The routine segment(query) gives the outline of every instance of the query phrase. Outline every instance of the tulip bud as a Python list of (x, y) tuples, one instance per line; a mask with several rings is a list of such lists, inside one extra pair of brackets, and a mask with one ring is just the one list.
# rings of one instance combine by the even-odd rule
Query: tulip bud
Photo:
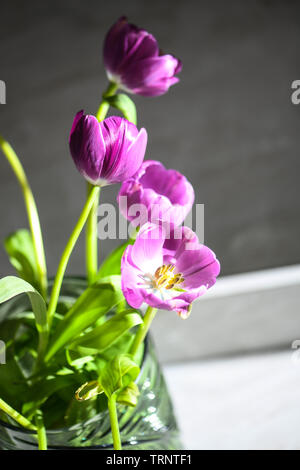
[(89, 115), (85, 115), (81, 110), (75, 117), (71, 131), (69, 141), (70, 151), (75, 164), (80, 173), (93, 185), (104, 186), (109, 184), (123, 182), (138, 171), (143, 161), (147, 143), (147, 133), (145, 129), (138, 130), (136, 126), (123, 118), (115, 116), (110, 117), (99, 123), (95, 116)]
[(158, 44), (155, 38), (146, 31), (128, 23), (126, 18), (122, 17), (114, 24), (108, 33), (105, 40), (103, 53), (104, 63), (109, 79), (113, 82), (117, 83), (119, 87), (128, 92), (145, 96), (156, 96), (161, 95), (167, 92), (170, 86), (180, 81), (175, 75), (181, 71), (182, 66), (180, 61), (171, 55), (161, 55)]

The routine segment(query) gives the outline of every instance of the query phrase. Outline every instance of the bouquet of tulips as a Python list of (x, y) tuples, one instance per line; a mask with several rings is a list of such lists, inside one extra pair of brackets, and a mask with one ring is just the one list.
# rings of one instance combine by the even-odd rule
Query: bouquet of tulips
[[(6, 364), (0, 365), (0, 417), (2, 421), (16, 423), (35, 432), (40, 449), (47, 449), (47, 430), (65, 426), (70, 415), (77, 419), (76, 411), (86, 402), (91, 402), (97, 413), (108, 408), (114, 448), (121, 449), (117, 406), (137, 406), (139, 391), (136, 380), (139, 375), (145, 339), (151, 324), (158, 310), (172, 310), (185, 319), (189, 315), (193, 301), (204, 294), (215, 282), (220, 270), (220, 265), (214, 253), (200, 242), (193, 230), (182, 225), (194, 202), (194, 188), (181, 173), (165, 168), (160, 161), (144, 160), (147, 142), (147, 131), (136, 127), (136, 108), (128, 93), (151, 97), (163, 94), (178, 81), (177, 75), (181, 69), (181, 62), (171, 55), (162, 55), (155, 38), (146, 31), (128, 23), (123, 16), (110, 29), (104, 42), (103, 57), (109, 84), (96, 115), (86, 115), (82, 110), (76, 114), (69, 136), (70, 153), (77, 168), (88, 183), (87, 197), (81, 213), (64, 249), (53, 281), (49, 290), (42, 234), (35, 200), (22, 165), (11, 145), (1, 137), (0, 146), (12, 168), (22, 189), (30, 228), (16, 231), (5, 240), (4, 247), (18, 275), (5, 277), (0, 280), (0, 304), (22, 294), (27, 294), (30, 301), (30, 308), (2, 321), (0, 325), (0, 338), (6, 346)], [(134, 228), (129, 239), (112, 252), (99, 267), (98, 258), (97, 214), (99, 202), (100, 189), (115, 183), (122, 183), (117, 198), (121, 212)], [(67, 265), (77, 240), (84, 228), (86, 235), (86, 290), (71, 304), (59, 300)], [(49, 411), (49, 401), (63, 390), (64, 400), (58, 401), (55, 413)], [(110, 107), (122, 115), (106, 117)]]

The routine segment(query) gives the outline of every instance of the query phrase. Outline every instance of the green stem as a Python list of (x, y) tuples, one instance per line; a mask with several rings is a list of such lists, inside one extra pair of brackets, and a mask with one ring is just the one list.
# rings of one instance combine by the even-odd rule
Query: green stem
[(143, 324), (141, 324), (135, 336), (133, 343), (129, 352), (134, 357), (140, 345), (144, 340), (149, 330), (151, 324), (157, 312), (157, 309), (149, 306), (144, 316), (144, 319)]
[[(88, 219), (86, 227), (86, 268), (88, 283), (90, 286), (94, 281), (98, 271), (98, 248), (97, 225), (97, 215), (99, 203), (99, 195), (94, 203), (90, 213)], [(103, 99), (101, 103), (97, 112), (96, 116), (99, 122), (105, 119), (110, 105), (105, 99), (106, 97), (111, 96), (115, 94), (118, 88), (116, 84), (111, 82), (106, 90), (103, 95)], [(93, 186), (89, 182), (87, 188), (87, 194), (89, 195), (91, 190)]]
[(37, 359), (35, 365), (34, 372), (37, 373), (43, 363), (44, 358), (46, 351), (48, 343), (49, 336), (49, 332), (48, 329), (43, 331), (39, 331), (39, 339), (37, 355)]
[(47, 272), (44, 248), (42, 235), (38, 213), (35, 201), (23, 167), (17, 155), (9, 143), (0, 136), (0, 146), (3, 152), (11, 166), (20, 185), (22, 190), (26, 208), (33, 242), (35, 258), (38, 272), (41, 293), (46, 300), (47, 294)]
[(103, 100), (100, 105), (96, 114), (96, 118), (97, 118), (99, 122), (105, 119), (106, 116), (110, 106), (108, 102), (105, 100)]
[(96, 118), (97, 118), (99, 122), (105, 119), (106, 116), (109, 109), (109, 105), (108, 101), (105, 100), (106, 97), (113, 96), (116, 92), (118, 89), (118, 85), (112, 82), (110, 82), (108, 87), (107, 89), (103, 94), (103, 99), (100, 105), (96, 114)]
[(30, 430), (36, 430), (36, 427), (28, 420), (18, 412), (15, 410), (4, 401), (0, 398), (0, 409), (3, 411), (12, 418), (19, 424), (23, 427)]
[[(89, 215), (86, 226), (86, 267), (88, 283), (90, 285), (93, 283), (97, 275), (98, 269), (98, 248), (97, 225), (97, 217), (99, 201), (100, 190), (98, 196), (95, 200)], [(87, 189), (89, 195), (93, 187), (89, 182)]]
[(35, 419), (37, 430), (38, 446), (39, 450), (47, 450), (47, 439), (46, 430), (44, 424), (42, 411), (38, 410), (36, 414)]
[(87, 199), (81, 214), (64, 250), (61, 258), (54, 282), (49, 303), (48, 312), (48, 323), (50, 327), (52, 320), (55, 313), (57, 304), (64, 275), (69, 259), (74, 247), (77, 240), (86, 222), (93, 205), (99, 194), (100, 188), (96, 186), (94, 186), (89, 195)]
[(122, 450), (122, 449), (118, 420), (116, 402), (116, 398), (114, 394), (108, 399), (108, 406), (112, 433), (114, 450)]

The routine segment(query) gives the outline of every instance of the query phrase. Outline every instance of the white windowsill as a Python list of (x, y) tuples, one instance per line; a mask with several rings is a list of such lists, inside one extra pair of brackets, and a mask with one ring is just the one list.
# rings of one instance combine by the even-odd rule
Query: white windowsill
[(300, 413), (299, 400), (300, 378), (300, 361), (292, 362), (292, 351), (282, 353), (277, 353), (232, 359), (169, 365), (165, 367), (165, 374), (169, 387), (182, 433), (183, 440), (187, 449), (296, 449), (300, 450), (299, 429)]

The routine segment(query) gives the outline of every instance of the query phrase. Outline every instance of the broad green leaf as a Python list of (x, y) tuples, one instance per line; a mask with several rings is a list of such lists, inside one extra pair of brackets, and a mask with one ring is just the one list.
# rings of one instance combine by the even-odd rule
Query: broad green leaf
[(21, 410), (22, 404), (25, 400), (30, 399), (30, 389), (27, 383), (20, 367), (16, 359), (13, 354), (7, 351), (5, 364), (0, 365), (0, 397), (4, 400), (8, 402), (13, 408)]
[(4, 246), (7, 253), (9, 257), (11, 263), (14, 267), (20, 277), (31, 284), (37, 288), (39, 285), (38, 277), (38, 273), (36, 263), (33, 243), (31, 233), (26, 229), (20, 229), (8, 236), (4, 241)]
[(120, 391), (118, 395), (117, 396), (117, 402), (126, 406), (129, 406), (134, 407), (137, 405), (138, 399), (140, 393), (138, 387), (135, 382), (131, 382), (127, 387)]
[(109, 275), (121, 275), (121, 260), (124, 252), (128, 245), (134, 244), (134, 239), (131, 238), (119, 246), (109, 254), (100, 267), (97, 275), (97, 279), (99, 279)]
[[(89, 363), (93, 361), (93, 357), (91, 355), (85, 356), (80, 355), (80, 354), (75, 351), (72, 351), (68, 349), (66, 349), (66, 358), (69, 365), (74, 368), (80, 370), (84, 365)], [(97, 366), (93, 366), (96, 371), (95, 367)]]
[(136, 379), (139, 374), (140, 369), (136, 363), (132, 359), (129, 355), (119, 355), (107, 364), (103, 370), (100, 376), (99, 382), (100, 382), (106, 395), (110, 399), (113, 394), (119, 392), (123, 389), (127, 387), (130, 383)]
[(27, 335), (31, 330), (35, 335), (35, 326), (34, 319), (32, 327), (29, 327), (20, 320), (9, 318), (0, 323), (0, 339), (4, 342), (5, 352), (5, 363), (0, 365), (0, 397), (6, 401), (14, 408), (21, 410), (22, 402), (30, 397), (30, 391), (28, 383), (26, 380), (26, 372), (24, 367), (28, 361), (26, 360), (31, 357), (28, 348), (32, 335)]
[(124, 300), (120, 284), (120, 276), (111, 276), (99, 280), (85, 291), (77, 300), (62, 321), (58, 325), (55, 331), (46, 354), (45, 361), (47, 361), (60, 349), (74, 341), (79, 335), (96, 322), (99, 318), (107, 313)]
[(72, 384), (73, 384), (75, 388), (78, 379), (74, 375), (73, 371), (70, 371), (69, 374), (61, 375), (57, 374), (53, 376), (49, 376), (45, 378), (45, 380), (38, 382), (30, 389), (30, 393), (32, 400), (25, 403), (22, 408), (22, 413), (26, 415), (29, 419), (34, 415), (36, 410), (44, 403), (48, 400), (48, 398), (58, 391)]
[[(93, 364), (96, 366), (99, 377), (106, 364), (110, 362), (112, 358), (113, 358), (121, 354), (129, 354), (130, 349), (134, 339), (134, 335), (129, 331), (124, 333), (121, 337), (108, 348), (97, 356), (94, 356)], [(143, 359), (144, 351), (144, 341), (138, 349), (137, 353), (135, 356), (135, 362), (139, 365), (141, 365)]]
[(132, 99), (128, 96), (125, 94), (120, 93), (109, 97), (105, 97), (105, 99), (110, 105), (111, 106), (117, 109), (122, 112), (122, 113), (126, 119), (136, 125), (137, 123), (137, 118), (136, 107)]
[(143, 321), (139, 313), (131, 309), (114, 316), (101, 325), (93, 329), (92, 331), (81, 336), (70, 345), (69, 348), (78, 352), (84, 356), (97, 354), (102, 352), (109, 347), (125, 333), (133, 327), (143, 323)]
[(35, 317), (36, 324), (37, 328), (40, 333), (47, 331), (47, 311), (45, 302), (43, 298), (39, 293), (32, 285), (20, 278), (13, 276), (8, 276), (0, 279), (0, 304), (16, 296), (24, 293), (28, 294), (32, 307)]

